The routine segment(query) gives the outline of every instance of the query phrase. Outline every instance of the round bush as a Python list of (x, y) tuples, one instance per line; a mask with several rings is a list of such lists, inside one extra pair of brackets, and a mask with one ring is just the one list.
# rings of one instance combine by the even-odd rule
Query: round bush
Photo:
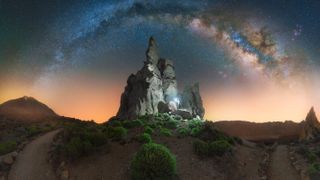
[(190, 135), (194, 137), (200, 136), (199, 135), (201, 132), (203, 130), (197, 127), (193, 128), (192, 127)]
[(161, 128), (160, 130), (160, 134), (165, 136), (169, 137), (173, 135), (170, 129), (165, 128)]
[(144, 128), (144, 132), (149, 134), (152, 135), (154, 131), (150, 126), (145, 126)]
[(176, 159), (166, 147), (162, 145), (153, 143), (149, 143), (143, 145), (141, 149), (136, 154), (131, 163), (131, 175), (132, 179), (136, 180), (147, 179), (153, 179), (166, 180), (173, 179), (176, 173)]
[(183, 127), (177, 129), (177, 130), (179, 134), (178, 136), (181, 137), (185, 137), (189, 135), (190, 131), (190, 129), (186, 128), (181, 128)]
[(150, 135), (151, 134), (145, 133), (142, 134), (137, 136), (137, 140), (142, 143), (151, 143), (152, 141), (152, 139)]
[(110, 139), (111, 138), (115, 140), (119, 140), (124, 139), (127, 134), (127, 129), (122, 127), (112, 127), (107, 130), (107, 135)]
[(225, 154), (227, 152), (231, 151), (232, 147), (230, 143), (227, 142), (229, 141), (223, 140), (216, 140), (218, 141), (211, 142), (209, 145), (209, 153), (213, 155), (216, 155), (221, 156)]

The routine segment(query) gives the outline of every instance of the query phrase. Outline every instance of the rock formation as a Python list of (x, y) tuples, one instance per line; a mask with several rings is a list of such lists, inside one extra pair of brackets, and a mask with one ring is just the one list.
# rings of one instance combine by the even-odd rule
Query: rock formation
[(186, 86), (181, 96), (181, 107), (182, 107), (192, 114), (192, 116), (198, 116), (202, 119), (205, 113), (205, 109), (203, 107), (202, 99), (200, 95), (199, 85), (198, 83), (194, 83), (196, 84), (190, 86)]
[(163, 58), (159, 58), (157, 50), (157, 44), (152, 36), (149, 40), (149, 44), (146, 53), (146, 59), (144, 62), (144, 67), (135, 74), (131, 74), (127, 80), (127, 84), (121, 98), (120, 107), (116, 117), (118, 119), (133, 119), (140, 115), (153, 114), (160, 112), (173, 112), (181, 110), (190, 113), (190, 117), (196, 117), (198, 116), (202, 118), (204, 114), (204, 108), (203, 108), (198, 85), (191, 86), (182, 93), (183, 98), (187, 98), (183, 101), (186, 107), (180, 106), (180, 101), (176, 78), (174, 65), (171, 61)]
[(300, 140), (312, 140), (318, 137), (319, 137), (320, 133), (320, 124), (316, 116), (313, 106), (307, 115), (306, 119), (302, 123), (302, 130), (300, 136)]

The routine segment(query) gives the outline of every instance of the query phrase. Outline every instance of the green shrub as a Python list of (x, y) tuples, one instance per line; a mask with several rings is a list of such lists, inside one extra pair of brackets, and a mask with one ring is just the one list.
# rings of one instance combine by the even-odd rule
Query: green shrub
[(313, 163), (309, 166), (308, 170), (308, 174), (313, 175), (314, 174), (318, 174), (320, 171), (320, 164), (318, 163)]
[(173, 135), (170, 129), (165, 128), (161, 128), (160, 130), (160, 134), (165, 136), (169, 137)]
[(126, 128), (133, 128), (143, 126), (143, 122), (140, 120), (127, 120), (123, 122), (123, 126)]
[(144, 132), (149, 134), (152, 135), (154, 131), (150, 126), (145, 126), (144, 128)]
[(92, 145), (97, 147), (100, 146), (101, 146), (107, 143), (108, 140), (106, 135), (104, 133), (98, 132), (93, 132), (91, 133), (86, 133), (84, 139), (88, 140)]
[(308, 160), (310, 163), (314, 163), (316, 161), (317, 157), (317, 156), (314, 152), (310, 151), (308, 151), (306, 155)]
[(41, 133), (41, 129), (38, 127), (34, 126), (30, 126), (26, 128), (27, 132), (27, 135), (30, 137), (38, 134)]
[(15, 150), (17, 147), (17, 143), (14, 141), (7, 141), (9, 142), (0, 143), (0, 155), (6, 154), (11, 152)]
[[(237, 137), (233, 137), (234, 142), (235, 142), (241, 145), (243, 144), (243, 142), (241, 138)], [(232, 144), (234, 145), (236, 143)]]
[(218, 141), (214, 141), (210, 143), (209, 144), (209, 154), (212, 155), (216, 155), (220, 156), (224, 155), (227, 152), (231, 151), (232, 147), (230, 143), (227, 142), (229, 141), (223, 140), (216, 140)]
[(204, 124), (201, 120), (195, 119), (190, 120), (188, 121), (188, 125), (190, 129), (196, 128), (200, 128), (203, 127), (203, 123)]
[(153, 143), (149, 143), (144, 145), (137, 153), (133, 159), (130, 168), (131, 172), (131, 176), (133, 180), (140, 180), (147, 179), (154, 180), (152, 179), (164, 180), (168, 180), (173, 179), (176, 173), (176, 159), (166, 147), (162, 145)]
[(179, 115), (175, 115), (174, 118), (175, 119), (178, 121), (180, 121), (184, 119)]
[(209, 145), (208, 143), (201, 140), (195, 140), (193, 143), (193, 148), (195, 153), (200, 156), (208, 156), (209, 154)]
[(124, 139), (127, 134), (127, 129), (126, 129), (122, 127), (112, 127), (107, 130), (107, 135), (108, 137), (113, 139), (115, 140), (119, 140)]
[(197, 140), (193, 142), (193, 147), (196, 154), (200, 156), (221, 156), (225, 154), (227, 152), (231, 151), (232, 147), (227, 141), (223, 140), (219, 140), (211, 142), (208, 142), (210, 143), (201, 140)]
[(137, 140), (142, 143), (151, 143), (152, 142), (152, 138), (151, 138), (150, 134), (146, 133), (142, 133), (144, 134), (141, 134), (137, 136)]
[(80, 137), (72, 137), (70, 141), (66, 144), (65, 148), (66, 150), (66, 154), (67, 154), (69, 158), (74, 159), (87, 154), (91, 152), (93, 148), (91, 143), (87, 140), (81, 140)]
[(190, 129), (186, 128), (183, 128), (181, 127), (177, 129), (177, 131), (179, 135), (179, 137), (185, 137), (189, 135), (190, 133)]
[(178, 122), (173, 119), (169, 119), (171, 120), (166, 121), (164, 125), (166, 125), (164, 126), (171, 129), (175, 129), (177, 127), (178, 123)]
[(194, 137), (196, 137), (200, 134), (202, 129), (198, 127), (195, 127), (191, 129), (190, 135)]

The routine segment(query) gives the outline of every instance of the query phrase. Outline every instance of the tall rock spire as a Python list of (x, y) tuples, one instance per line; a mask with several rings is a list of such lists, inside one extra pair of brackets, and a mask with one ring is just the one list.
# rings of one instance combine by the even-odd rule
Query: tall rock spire
[(156, 42), (154, 38), (150, 37), (147, 51), (146, 52), (146, 59), (144, 62), (144, 66), (135, 74), (130, 75), (127, 81), (127, 85), (121, 97), (120, 107), (116, 116), (117, 119), (133, 119), (139, 116), (149, 114), (155, 114), (159, 112), (171, 112), (169, 113), (179, 112), (179, 107), (186, 110), (189, 115), (188, 117), (196, 117), (198, 116), (202, 118), (204, 114), (204, 110), (202, 105), (202, 101), (199, 93), (199, 89), (198, 85), (191, 88), (185, 95), (186, 100), (184, 101), (187, 107), (180, 106), (180, 102), (175, 73), (175, 69), (172, 62), (169, 60), (161, 58), (158, 55)]
[(313, 107), (312, 107), (306, 117), (305, 121), (303, 123), (303, 127), (300, 136), (300, 140), (311, 140), (317, 138), (320, 134), (320, 124), (316, 116), (316, 114)]
[(146, 55), (146, 63), (150, 63), (154, 65), (157, 65), (158, 63), (159, 58), (157, 50), (157, 45), (155, 39), (151, 36), (149, 39), (148, 50), (147, 48)]

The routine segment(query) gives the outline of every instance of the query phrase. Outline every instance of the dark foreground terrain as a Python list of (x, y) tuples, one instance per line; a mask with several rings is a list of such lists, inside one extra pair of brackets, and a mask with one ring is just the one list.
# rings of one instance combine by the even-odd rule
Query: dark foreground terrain
[[(141, 116), (134, 120), (112, 120), (102, 124), (98, 124), (92, 121), (84, 121), (62, 117), (57, 115), (49, 117), (42, 113), (43, 118), (29, 121), (25, 119), (20, 120), (3, 114), (0, 119), (1, 126), (0, 149), (0, 180), (31, 179), (37, 180), (48, 179), (120, 179), (184, 179), (188, 180), (199, 179), (235, 180), (262, 179), (278, 180), (287, 179), (293, 180), (298, 179), (319, 179), (320, 165), (320, 150), (318, 123), (313, 108), (303, 123), (299, 124), (290, 122), (280, 123), (267, 123), (261, 124), (242, 122), (212, 122), (199, 119), (184, 119), (180, 116), (163, 113), (153, 115)], [(31, 100), (24, 97), (23, 101)]]

